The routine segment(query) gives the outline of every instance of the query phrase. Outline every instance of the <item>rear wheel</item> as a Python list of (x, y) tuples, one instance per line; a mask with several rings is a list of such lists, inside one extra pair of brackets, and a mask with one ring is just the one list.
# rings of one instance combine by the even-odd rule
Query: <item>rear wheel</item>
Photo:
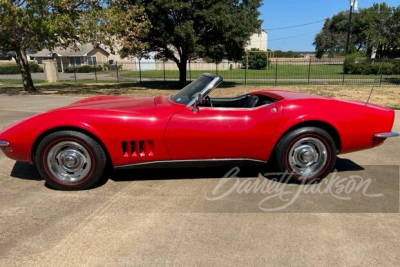
[(82, 133), (73, 131), (59, 131), (48, 135), (39, 144), (36, 155), (36, 165), (38, 170), (41, 175), (51, 187), (61, 190), (81, 190), (86, 189), (94, 185), (102, 177), (106, 163), (106, 156), (104, 151), (100, 145), (92, 138)]
[(333, 170), (336, 160), (336, 146), (333, 139), (325, 130), (315, 127), (301, 127), (303, 128), (296, 129), (284, 136), (277, 145), (276, 150), (276, 160), (280, 171), (292, 173), (292, 177), (298, 181), (320, 179), (324, 178)]

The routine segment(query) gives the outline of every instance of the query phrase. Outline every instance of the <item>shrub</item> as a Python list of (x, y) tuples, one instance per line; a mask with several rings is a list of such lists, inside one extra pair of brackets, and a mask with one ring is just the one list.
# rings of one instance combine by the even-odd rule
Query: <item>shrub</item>
[(0, 74), (20, 74), (20, 70), (18, 65), (7, 65), (3, 66), (0, 66)]
[(343, 67), (345, 75), (346, 74), (352, 74), (354, 71), (356, 67), (356, 60), (358, 56), (358, 54), (351, 54), (347, 56), (346, 57), (344, 63), (344, 67)]
[[(20, 71), (19, 66), (15, 64), (16, 65), (10, 65), (0, 66), (0, 74), (20, 74)], [(43, 72), (43, 68), (38, 65), (38, 64), (31, 62), (29, 64), (31, 72), (32, 73), (34, 73)]]
[(351, 54), (346, 57), (344, 64), (344, 72), (347, 74), (375, 75), (380, 74), (387, 75), (400, 74), (400, 61), (388, 62), (380, 63), (382, 62), (373, 62), (372, 60), (362, 59), (358, 59), (358, 54)]
[(110, 64), (108, 63), (104, 63), (103, 65), (103, 69), (106, 71), (110, 70), (111, 68)]
[(400, 74), (400, 60), (398, 60), (394, 62), (393, 72), (397, 74)]
[[(262, 53), (256, 52), (260, 50), (258, 49), (251, 49), (248, 54), (248, 68), (251, 69), (265, 69), (267, 66), (267, 64), (270, 65), (270, 60), (267, 61), (267, 57), (266, 53)], [(244, 67), (245, 69), (246, 67), (246, 61), (247, 57), (245, 56), (243, 59), (242, 63)], [(252, 53), (252, 51), (254, 51), (257, 53)]]
[(96, 72), (99, 72), (103, 70), (102, 66), (97, 66), (95, 67), (87, 65), (83, 65), (85, 66), (81, 66), (75, 67), (71, 66), (64, 69), (64, 72), (69, 73), (75, 73), (73, 72), (80, 73), (88, 73), (95, 72), (96, 69)]
[(29, 64), (31, 72), (32, 73), (40, 73), (44, 72), (43, 68), (38, 65), (38, 64), (32, 62), (30, 63)]

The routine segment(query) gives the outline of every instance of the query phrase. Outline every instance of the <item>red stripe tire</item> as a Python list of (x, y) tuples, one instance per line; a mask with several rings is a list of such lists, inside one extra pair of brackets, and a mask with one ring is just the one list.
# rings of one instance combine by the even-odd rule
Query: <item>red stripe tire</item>
[(38, 171), (44, 180), (53, 188), (61, 190), (83, 190), (91, 187), (101, 179), (106, 165), (106, 155), (99, 143), (87, 135), (76, 131), (60, 131), (49, 134), (41, 141), (37, 149), (35, 160)]

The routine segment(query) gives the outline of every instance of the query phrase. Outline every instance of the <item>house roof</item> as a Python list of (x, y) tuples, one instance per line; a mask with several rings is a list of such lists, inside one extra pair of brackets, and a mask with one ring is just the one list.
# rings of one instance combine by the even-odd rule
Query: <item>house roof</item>
[[(93, 50), (96, 48), (91, 44), (86, 44), (84, 45), (79, 45), (78, 44), (76, 48), (70, 47), (66, 48), (58, 47), (52, 50), (44, 49), (34, 54), (30, 54), (30, 56), (37, 57), (49, 57), (53, 55), (54, 53), (60, 56), (66, 56), (64, 57), (71, 56), (85, 56)], [(108, 52), (100, 47), (98, 48), (101, 49), (106, 53), (109, 55), (109, 52)]]

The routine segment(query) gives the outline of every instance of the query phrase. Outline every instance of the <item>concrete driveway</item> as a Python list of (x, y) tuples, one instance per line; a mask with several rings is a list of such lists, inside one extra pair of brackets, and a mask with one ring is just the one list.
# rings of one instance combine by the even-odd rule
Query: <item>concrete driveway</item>
[[(233, 193), (223, 199), (211, 201), (206, 199), (213, 196), (213, 190), (231, 168), (205, 169), (182, 169), (114, 172), (103, 185), (90, 190), (78, 192), (60, 192), (48, 188), (32, 166), (7, 159), (4, 155), (0, 154), (0, 266), (195, 266), (241, 266), (397, 266), (400, 259), (400, 238), (399, 191), (400, 139), (393, 139), (374, 149), (340, 156), (337, 167), (341, 176), (354, 174), (372, 176), (384, 182), (369, 190), (377, 190), (392, 198), (380, 205), (378, 201), (364, 198), (359, 192), (352, 196), (352, 200), (339, 200), (331, 194), (303, 194), (288, 208), (267, 213), (259, 208), (260, 195)], [(44, 96), (10, 96), (0, 95), (0, 128), (10, 123), (49, 109), (70, 103), (80, 98), (74, 97)], [(241, 168), (238, 181), (245, 182), (247, 177), (265, 180), (255, 168)], [(394, 129), (400, 132), (400, 113), (398, 112)], [(282, 204), (279, 199), (271, 199), (271, 206)], [(291, 185), (296, 189), (300, 185)]]

